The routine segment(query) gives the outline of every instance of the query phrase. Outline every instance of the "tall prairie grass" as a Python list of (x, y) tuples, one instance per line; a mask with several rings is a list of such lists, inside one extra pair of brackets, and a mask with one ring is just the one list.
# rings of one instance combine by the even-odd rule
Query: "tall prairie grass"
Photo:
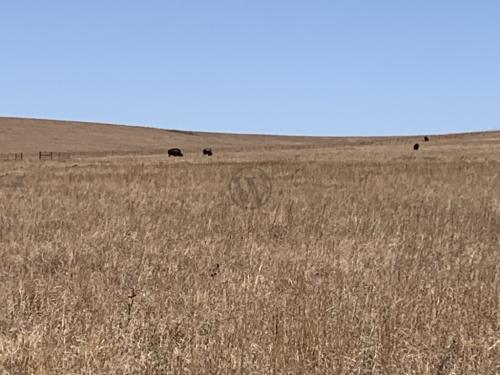
[[(439, 161), (417, 158), (373, 160), (356, 158), (304, 163), (297, 158), (255, 161), (213, 159), (194, 162), (150, 158), (130, 158), (61, 163), (24, 163), (14, 171), (6, 171), (0, 181), (0, 365), (4, 373), (119, 374), (131, 373), (224, 374), (500, 374), (500, 225), (499, 164), (492, 161)], [(241, 167), (257, 167), (269, 174), (273, 189), (265, 206), (247, 211), (234, 204), (229, 191), (231, 179)]]

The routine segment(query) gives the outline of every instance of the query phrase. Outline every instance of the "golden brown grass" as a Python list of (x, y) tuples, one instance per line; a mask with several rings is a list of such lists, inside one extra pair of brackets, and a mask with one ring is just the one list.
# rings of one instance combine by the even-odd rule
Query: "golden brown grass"
[[(0, 368), (7, 373), (90, 373), (269, 374), (500, 374), (500, 240), (500, 151), (486, 142), (469, 145), (460, 138), (429, 144), (416, 154), (408, 144), (345, 146), (296, 152), (289, 150), (248, 153), (228, 152), (209, 158), (194, 156), (175, 160), (162, 157), (84, 159), (61, 162), (0, 162)], [(232, 203), (228, 189), (232, 177), (243, 167), (258, 167), (271, 176), (272, 194), (265, 207), (245, 211)]]
[(304, 146), (359, 142), (360, 138), (280, 136), (208, 133), (187, 131), (170, 130), (142, 127), (66, 121), (13, 118), (0, 118), (0, 153), (8, 153), (23, 152), (29, 154), (36, 154), (40, 151), (91, 153), (106, 152), (128, 152), (133, 151), (145, 153), (154, 153), (172, 147), (178, 147), (198, 153), (205, 147), (213, 147), (218, 150), (234, 149), (239, 150), (273, 146), (275, 149), (279, 147), (304, 147)]

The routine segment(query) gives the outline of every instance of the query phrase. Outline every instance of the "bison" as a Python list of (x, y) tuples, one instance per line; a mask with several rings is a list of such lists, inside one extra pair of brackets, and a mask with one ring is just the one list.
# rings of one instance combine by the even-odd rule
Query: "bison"
[(425, 142), (428, 142), (429, 141), (429, 137), (427, 136), (425, 136), (424, 139)]
[(415, 145), (414, 143), (413, 150), (417, 151), (415, 150), (419, 150), (419, 145), (417, 142)]
[(183, 157), (182, 151), (178, 148), (172, 148), (168, 150), (168, 154), (169, 158), (170, 156), (179, 157)]
[(203, 149), (203, 155), (212, 156), (213, 152), (212, 154), (212, 149), (210, 148), (207, 148)]

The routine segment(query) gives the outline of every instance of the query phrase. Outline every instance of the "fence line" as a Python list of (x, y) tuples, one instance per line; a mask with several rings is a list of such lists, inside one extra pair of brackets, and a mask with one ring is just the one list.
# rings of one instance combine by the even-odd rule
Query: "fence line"
[(67, 160), (71, 159), (71, 153), (67, 152), (44, 152), (40, 151), (39, 154), (39, 160)]
[(44, 152), (40, 151), (39, 154), (39, 160), (53, 160), (53, 152)]
[(40, 161), (55, 161), (57, 160), (62, 161), (77, 158), (100, 157), (115, 156), (138, 156), (159, 155), (166, 154), (167, 147), (163, 148), (153, 149), (125, 150), (117, 150), (95, 151), (60, 152), (49, 151), (11, 153), (0, 154), (0, 161), (16, 161), (37, 159)]
[(117, 156), (150, 155), (165, 154), (167, 149), (168, 148), (163, 148), (159, 149), (154, 149), (132, 150), (120, 150), (98, 151), (84, 151), (72, 153), (75, 157), (96, 157)]
[(68, 152), (57, 152), (59, 153), (54, 153), (56, 156), (58, 160), (67, 160), (71, 159), (71, 154)]
[(0, 154), (0, 160), (7, 161), (22, 161), (23, 159), (23, 154), (22, 152), (20, 153), (14, 153)]

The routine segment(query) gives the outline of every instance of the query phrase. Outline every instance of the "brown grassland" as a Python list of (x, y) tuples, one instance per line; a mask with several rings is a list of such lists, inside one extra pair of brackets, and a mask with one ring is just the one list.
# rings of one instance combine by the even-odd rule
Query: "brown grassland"
[[(17, 374), (500, 374), (500, 133), (434, 137), (417, 152), (412, 151), (413, 139), (397, 138), (358, 140), (302, 140), (300, 145), (267, 142), (264, 148), (248, 141), (244, 152), (240, 142), (233, 149), (228, 135), (226, 149), (204, 158), (199, 151), (185, 153), (184, 159), (155, 155), (74, 158), (65, 162), (0, 161), (0, 373)], [(269, 177), (270, 192), (260, 180), (237, 180), (239, 171), (246, 168), (251, 173), (257, 168)], [(254, 209), (240, 208), (234, 200), (253, 199), (255, 192), (268, 195), (264, 205)]]

